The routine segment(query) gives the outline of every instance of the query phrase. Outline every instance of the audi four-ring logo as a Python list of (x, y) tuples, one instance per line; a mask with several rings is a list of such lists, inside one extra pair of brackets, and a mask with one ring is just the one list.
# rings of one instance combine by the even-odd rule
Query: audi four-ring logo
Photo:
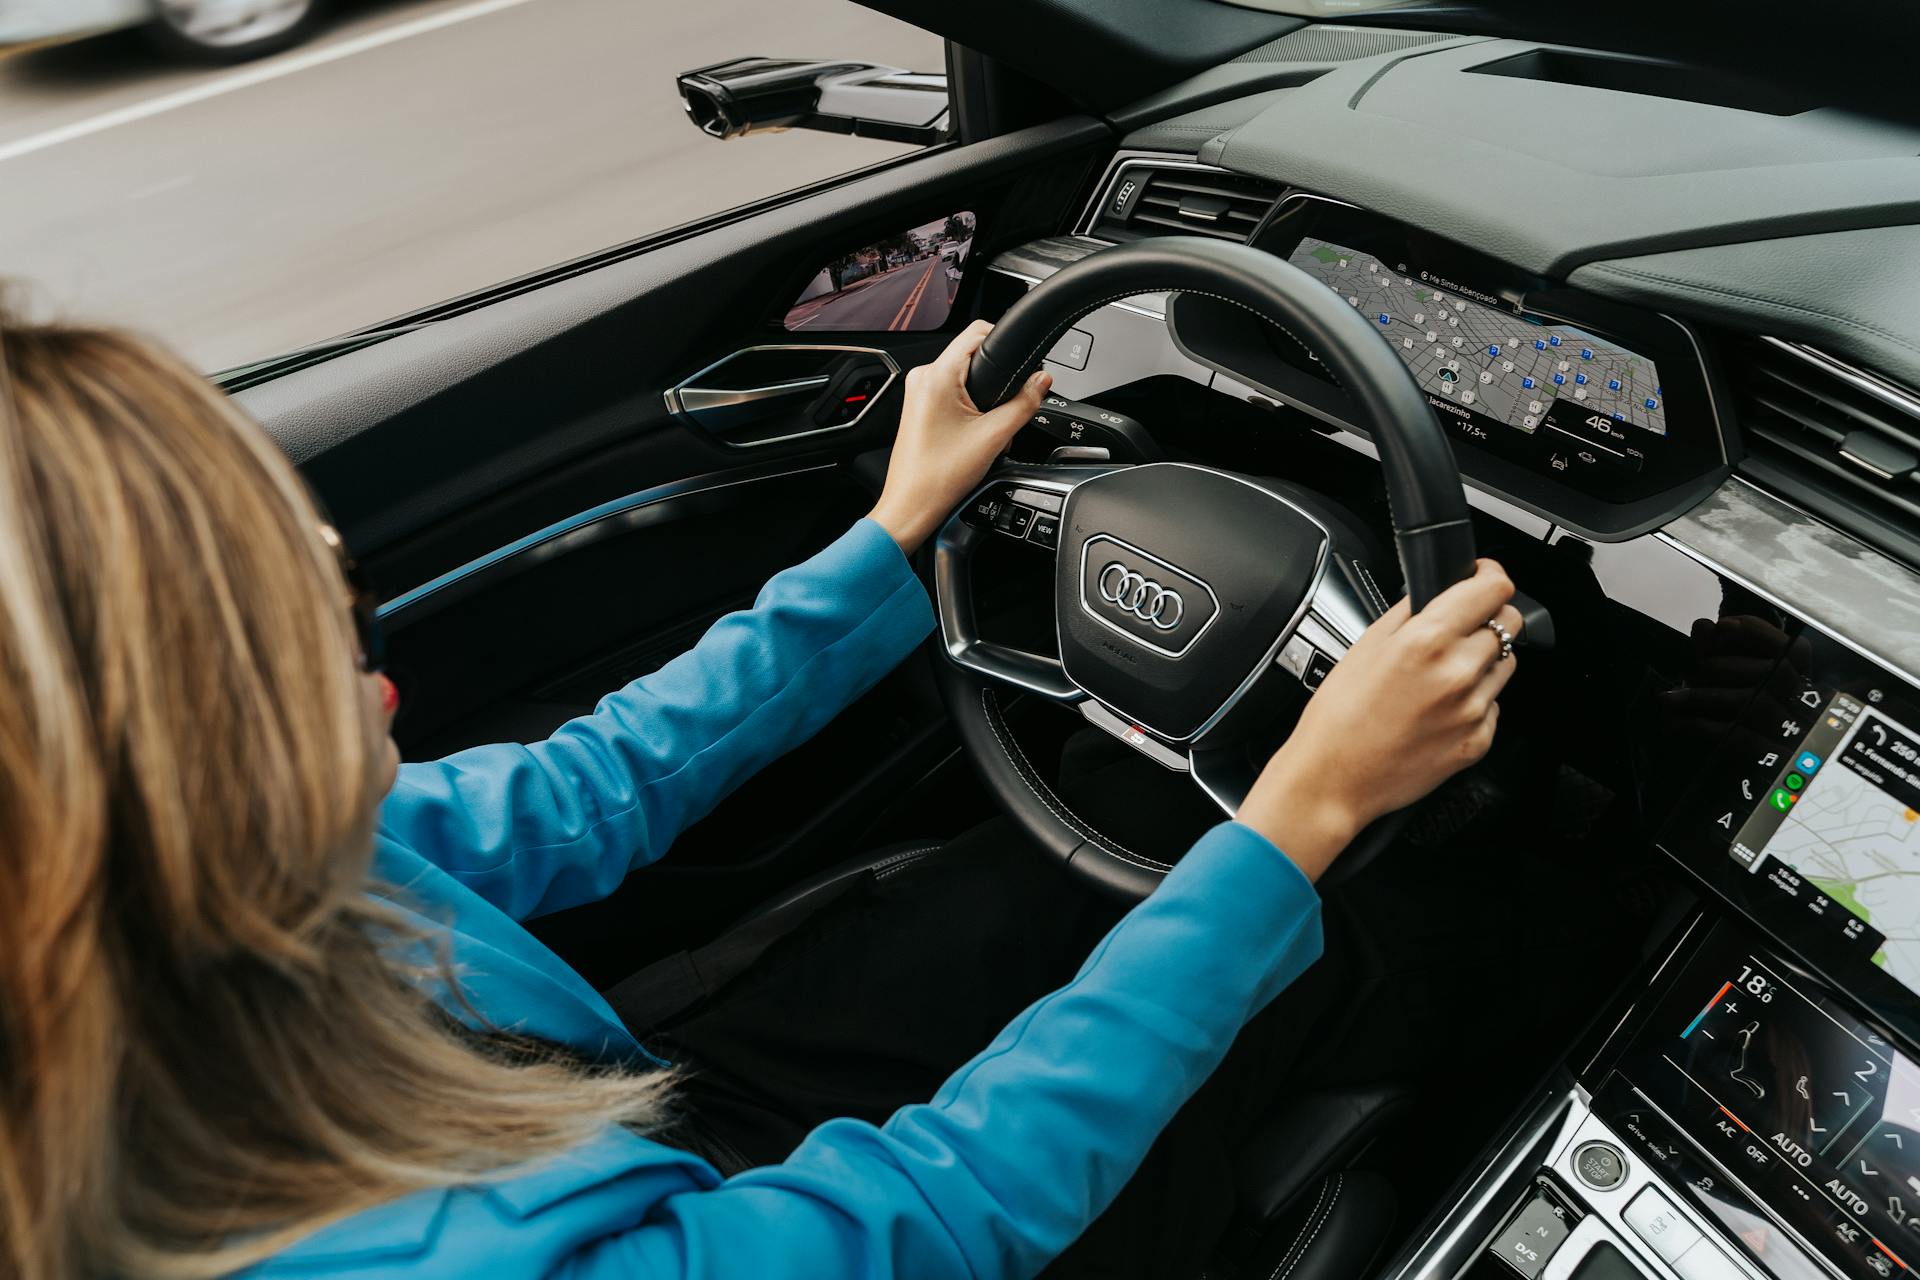
[(1172, 631), (1179, 626), (1184, 616), (1184, 601), (1178, 593), (1114, 560), (1101, 569), (1097, 584), (1101, 598), (1121, 612), (1135, 617), (1163, 631)]

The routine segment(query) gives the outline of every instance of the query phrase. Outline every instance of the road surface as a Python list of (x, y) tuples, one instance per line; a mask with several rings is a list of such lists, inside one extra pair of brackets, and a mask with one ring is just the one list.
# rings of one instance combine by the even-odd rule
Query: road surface
[(263, 357), (903, 152), (901, 145), (797, 131), (716, 143), (685, 122), (673, 84), (676, 72), (736, 55), (855, 58), (938, 71), (944, 59), (938, 39), (843, 0), (381, 0), (360, 0), (320, 40), (240, 69), (185, 69), (158, 62), (138, 39), (119, 36), (0, 58), (0, 278), (10, 278), (31, 312), (136, 324), (159, 335), (209, 371)]
[(940, 258), (935, 257), (898, 266), (854, 282), (843, 290), (811, 299), (792, 309), (785, 322), (788, 330), (904, 330), (936, 328), (945, 321), (952, 299), (950, 282)]

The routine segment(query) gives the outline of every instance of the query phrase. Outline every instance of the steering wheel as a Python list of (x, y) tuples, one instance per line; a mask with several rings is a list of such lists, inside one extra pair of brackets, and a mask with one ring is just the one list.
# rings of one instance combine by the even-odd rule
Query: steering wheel
[[(1333, 502), (1296, 485), (1180, 462), (1002, 464), (942, 527), (933, 558), (943, 646), (942, 687), (958, 733), (996, 798), (1026, 832), (1073, 871), (1122, 894), (1144, 897), (1170, 868), (1075, 814), (1029, 761), (1008, 727), (1000, 694), (1011, 689), (1068, 705), (1169, 768), (1184, 771), (1229, 815), (1236, 812), (1271, 747), (1270, 734), (1280, 710), (1318, 682), (1388, 602), (1368, 564), (1379, 560), (1362, 526)], [(970, 396), (982, 411), (1003, 402), (1077, 320), (1129, 295), (1163, 292), (1249, 313), (1313, 353), (1351, 400), (1379, 450), (1400, 569), (1415, 610), (1475, 570), (1475, 544), (1460, 476), (1443, 428), (1402, 360), (1354, 308), (1296, 267), (1248, 245), (1163, 237), (1101, 250), (1056, 273), (1012, 306), (976, 353), (967, 378)], [(1055, 548), (1052, 590), (1058, 657), (981, 639), (974, 611), (974, 560), (989, 540), (1012, 534), (1045, 544), (1049, 529)]]

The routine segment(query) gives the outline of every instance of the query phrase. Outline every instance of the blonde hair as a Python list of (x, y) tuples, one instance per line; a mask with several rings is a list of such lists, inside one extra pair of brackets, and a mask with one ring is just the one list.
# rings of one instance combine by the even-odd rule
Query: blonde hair
[(118, 332), (10, 323), (0, 312), (0, 935), (0, 1272), (33, 1280), (79, 1275), (211, 1276), (261, 1260), (324, 1223), (419, 1189), (463, 1183), (574, 1146), (615, 1122), (647, 1127), (660, 1119), (665, 1076), (584, 1066), (557, 1052), (504, 1052), (443, 1014), (401, 960), (399, 917), (367, 893), (373, 821), (384, 773), (384, 731), (362, 683), (343, 581), (303, 483), (269, 439), (216, 389), (157, 348)]

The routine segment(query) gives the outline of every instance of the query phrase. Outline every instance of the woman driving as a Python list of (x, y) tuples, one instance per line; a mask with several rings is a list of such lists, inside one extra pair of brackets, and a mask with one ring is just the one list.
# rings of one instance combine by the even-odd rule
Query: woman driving
[(1155, 892), (1106, 932), (1070, 979), (1021, 1011), (927, 1098), (906, 1098), (884, 1123), (828, 1118), (772, 1163), (726, 1159), (751, 1144), (676, 1103), (696, 1073), (650, 1055), (605, 999), (519, 922), (606, 895), (753, 772), (811, 735), (927, 637), (934, 615), (908, 558), (981, 478), (1047, 389), (1039, 374), (1009, 404), (980, 415), (962, 388), (981, 324), (908, 378), (901, 426), (880, 502), (833, 545), (768, 582), (751, 609), (720, 619), (691, 650), (538, 744), (479, 747), (436, 762), (399, 765), (370, 601), (293, 467), (223, 395), (174, 359), (126, 334), (0, 321), (0, 930), (0, 1266), (25, 1280), (73, 1276), (1033, 1276), (1098, 1218), (1246, 1024), (1319, 957), (1316, 880), (1371, 819), (1412, 802), (1487, 751), (1512, 663), (1487, 620), (1518, 632), (1508, 579), (1491, 561), (1412, 617), (1404, 601), (1371, 628), (1319, 690), (1237, 816), (1203, 836)]

